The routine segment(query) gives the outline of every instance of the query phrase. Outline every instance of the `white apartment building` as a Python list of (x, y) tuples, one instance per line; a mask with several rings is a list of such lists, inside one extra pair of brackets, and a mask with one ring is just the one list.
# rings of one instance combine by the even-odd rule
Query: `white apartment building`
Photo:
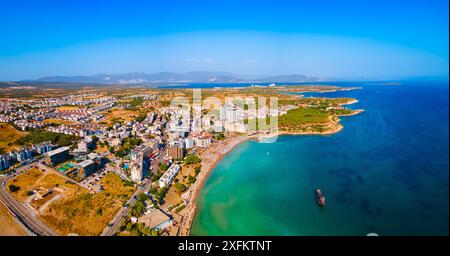
[(179, 165), (178, 164), (174, 164), (169, 167), (169, 168), (162, 176), (159, 180), (158, 183), (160, 187), (161, 188), (168, 187), (174, 178), (180, 170), (181, 169)]

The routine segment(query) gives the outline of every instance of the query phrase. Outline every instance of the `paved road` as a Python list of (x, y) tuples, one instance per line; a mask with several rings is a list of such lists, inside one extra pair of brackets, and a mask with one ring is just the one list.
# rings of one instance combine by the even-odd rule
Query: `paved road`
[(4, 175), (8, 178), (6, 179), (11, 179), (25, 172), (34, 167), (35, 167), (36, 164), (35, 163), (31, 163), (26, 165), (25, 165), (15, 168), (13, 172), (12, 172), (7, 175)]
[(20, 203), (8, 192), (6, 190), (4, 185), (7, 181), (7, 177), (2, 176), (0, 179), (1, 184), (0, 191), (0, 201), (13, 213), (14, 217), (18, 220), (28, 229), (33, 233), (40, 236), (55, 236), (57, 235), (54, 231), (44, 224), (34, 216)]
[(120, 209), (116, 214), (112, 220), (110, 221), (101, 234), (101, 236), (114, 236), (116, 233), (119, 226), (121, 220), (127, 215), (130, 210), (131, 206), (137, 201), (137, 198), (139, 194), (149, 190), (152, 182), (151, 179), (144, 179), (143, 184), (138, 187), (138, 188), (133, 195), (126, 203), (127, 208), (125, 206)]

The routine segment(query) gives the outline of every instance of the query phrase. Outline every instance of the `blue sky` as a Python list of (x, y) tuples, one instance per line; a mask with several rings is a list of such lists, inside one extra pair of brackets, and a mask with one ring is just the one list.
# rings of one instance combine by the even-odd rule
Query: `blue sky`
[(0, 1), (0, 80), (15, 80), (55, 75), (88, 75), (102, 73), (144, 72), (209, 70), (230, 72), (247, 75), (269, 75), (295, 73), (318, 76), (344, 78), (398, 78), (429, 75), (448, 75), (448, 1), (354, 1), (233, 1), (94, 1)]

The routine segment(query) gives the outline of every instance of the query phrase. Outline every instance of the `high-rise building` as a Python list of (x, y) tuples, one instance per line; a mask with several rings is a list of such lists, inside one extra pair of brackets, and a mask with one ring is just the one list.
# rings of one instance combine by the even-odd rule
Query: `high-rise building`
[(193, 138), (189, 137), (184, 140), (185, 144), (185, 148), (188, 149), (193, 148), (195, 145)]
[(151, 154), (153, 150), (149, 147), (145, 147), (141, 146), (142, 147), (137, 147), (132, 150), (130, 154), (131, 160), (130, 165), (130, 169), (131, 179), (136, 182), (140, 182), (143, 178), (148, 170), (149, 164), (149, 154)]
[(201, 131), (202, 129), (201, 120), (202, 119), (198, 117), (194, 117), (193, 122), (192, 120), (191, 130), (194, 131)]
[(230, 122), (234, 123), (238, 121), (238, 111), (236, 106), (232, 105), (228, 105), (226, 111), (226, 118), (228, 122)]
[(180, 159), (184, 157), (184, 150), (183, 143), (182, 143), (178, 141), (173, 141), (167, 148), (167, 156), (176, 159)]
[(220, 120), (233, 123), (238, 121), (238, 109), (234, 104), (228, 103), (227, 102), (220, 110)]

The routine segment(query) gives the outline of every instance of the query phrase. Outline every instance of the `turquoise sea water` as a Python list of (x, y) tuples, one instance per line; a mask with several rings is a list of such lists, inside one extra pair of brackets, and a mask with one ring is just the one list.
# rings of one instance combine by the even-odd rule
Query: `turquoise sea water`
[[(222, 160), (209, 177), (198, 199), (199, 209), (192, 228), (192, 235), (364, 235), (373, 232), (383, 235), (448, 235), (449, 203), (448, 171), (449, 165), (449, 116), (448, 83), (405, 83), (398, 86), (364, 85), (362, 90), (317, 94), (328, 97), (356, 97), (360, 102), (350, 107), (366, 109), (361, 115), (340, 118), (345, 128), (337, 134), (325, 136), (280, 136), (276, 143), (267, 144), (250, 141), (242, 144)], [(315, 188), (321, 188), (327, 200), (326, 206), (322, 208), (317, 206), (314, 195)]]

